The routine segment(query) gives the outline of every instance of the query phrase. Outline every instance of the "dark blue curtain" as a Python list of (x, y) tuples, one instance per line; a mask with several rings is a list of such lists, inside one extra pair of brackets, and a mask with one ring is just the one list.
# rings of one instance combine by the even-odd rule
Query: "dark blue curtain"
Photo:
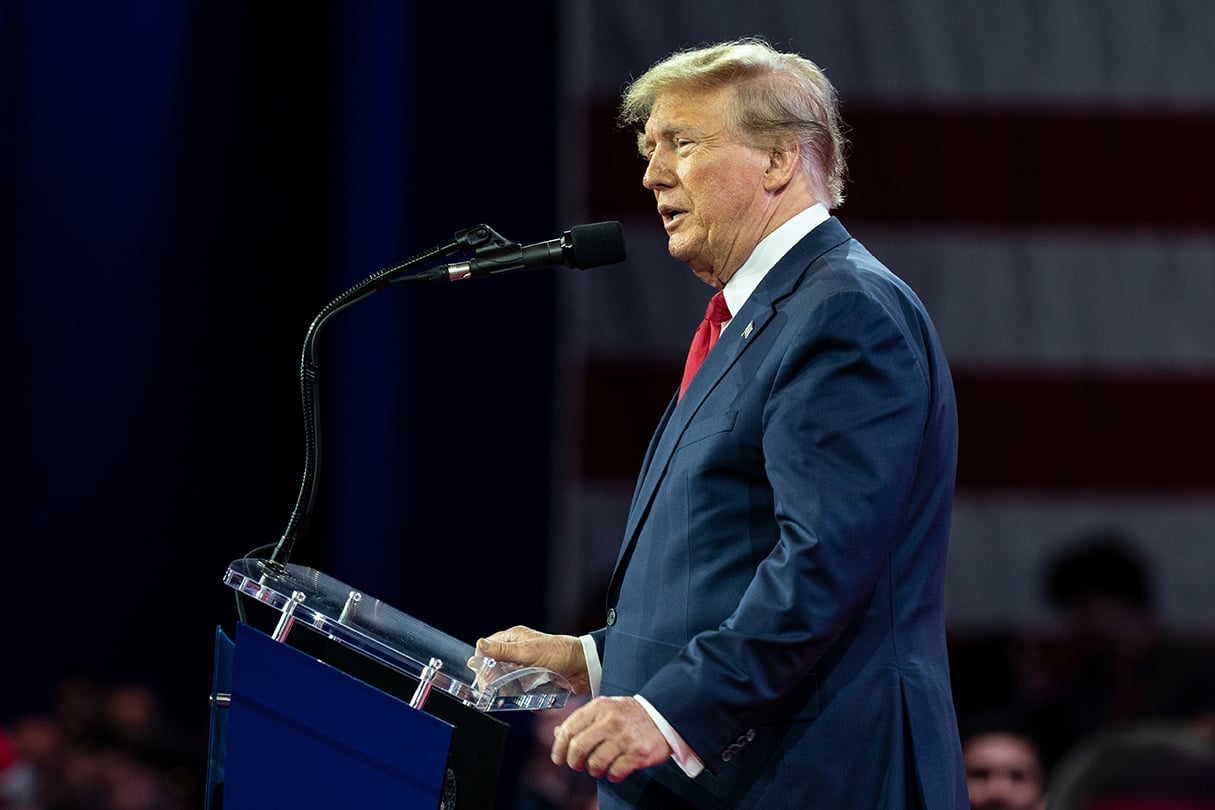
[[(295, 502), (305, 457), (297, 372), (305, 329), (324, 305), (356, 281), (482, 221), (519, 243), (551, 238), (572, 224), (555, 217), (552, 202), (553, 4), (471, 6), (425, 3), (71, 2), (5, 0), (0, 5), (0, 226), (5, 293), (3, 549), (6, 616), (1, 721), (47, 708), (58, 680), (71, 673), (152, 684), (185, 722), (206, 726), (213, 628), (235, 622), (234, 595), (220, 580), (228, 562), (280, 537)], [(542, 621), (546, 547), (553, 289), (548, 273), (446, 285), (397, 285), (336, 316), (321, 337), (322, 464), (317, 514), (291, 561), (316, 567), (467, 640), (509, 623)]]

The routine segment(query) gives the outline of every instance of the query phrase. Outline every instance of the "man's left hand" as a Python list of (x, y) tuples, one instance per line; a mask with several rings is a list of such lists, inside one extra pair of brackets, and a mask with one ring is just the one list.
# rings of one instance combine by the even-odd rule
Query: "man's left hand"
[(599, 697), (575, 712), (555, 729), (551, 760), (556, 764), (566, 764), (575, 769), (585, 771), (595, 778), (605, 777), (618, 783), (637, 770), (662, 763), (672, 755), (671, 747), (639, 702), (631, 697)]

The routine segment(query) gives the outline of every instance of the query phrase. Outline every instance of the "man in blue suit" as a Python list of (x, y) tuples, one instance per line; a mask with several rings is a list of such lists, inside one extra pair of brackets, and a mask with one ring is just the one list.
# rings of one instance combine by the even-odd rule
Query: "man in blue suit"
[(948, 366), (929, 316), (915, 294), (850, 235), (828, 210), (842, 204), (844, 146), (834, 89), (814, 63), (752, 39), (672, 54), (627, 87), (621, 121), (642, 127), (643, 185), (653, 192), (672, 255), (724, 295), (728, 320), (686, 390), (672, 398), (644, 460), (607, 597), (606, 627), (579, 639), (514, 627), (479, 641), (478, 652), (503, 660), (550, 667), (596, 697), (555, 731), (552, 759), (600, 777), (600, 808), (644, 807), (919, 808), (966, 808), (967, 794), (948, 671), (943, 610), (943, 583), (956, 458), (956, 408)]

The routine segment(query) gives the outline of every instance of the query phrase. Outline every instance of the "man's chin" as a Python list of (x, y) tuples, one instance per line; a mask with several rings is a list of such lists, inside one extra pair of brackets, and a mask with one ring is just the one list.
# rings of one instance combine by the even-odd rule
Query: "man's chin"
[(677, 234), (671, 234), (668, 238), (668, 251), (672, 258), (694, 267), (696, 262), (696, 253), (686, 239)]

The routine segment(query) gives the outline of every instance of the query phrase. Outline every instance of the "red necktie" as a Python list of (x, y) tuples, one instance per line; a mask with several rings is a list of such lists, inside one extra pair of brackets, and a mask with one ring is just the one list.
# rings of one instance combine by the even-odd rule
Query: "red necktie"
[(719, 338), (722, 324), (731, 319), (731, 314), (725, 301), (723, 292), (719, 291), (710, 299), (705, 316), (694, 336), (689, 350), (679, 394), (681, 397), (710, 350)]

